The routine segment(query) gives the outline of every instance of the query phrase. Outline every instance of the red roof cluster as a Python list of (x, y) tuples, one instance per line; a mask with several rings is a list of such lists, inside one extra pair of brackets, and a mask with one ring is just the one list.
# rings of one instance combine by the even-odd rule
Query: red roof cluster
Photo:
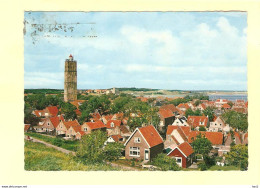
[(50, 120), (54, 127), (56, 128), (60, 122), (61, 121), (65, 122), (63, 121), (65, 121), (62, 115), (59, 116), (51, 117), (50, 116)]
[(161, 109), (160, 108), (159, 113), (162, 118), (166, 118), (173, 117), (174, 116), (173, 112), (169, 109)]
[[(121, 124), (121, 120), (109, 120), (106, 125), (108, 129), (109, 128), (115, 128), (117, 125), (119, 127)], [(114, 127), (111, 126), (111, 124), (114, 124)]]
[(158, 145), (162, 143), (163, 143), (163, 139), (162, 138), (159, 134), (154, 127), (155, 126), (150, 125), (149, 126), (138, 128), (141, 133), (150, 146), (151, 147)]
[(213, 145), (221, 145), (223, 142), (223, 133), (221, 132), (212, 132), (196, 131), (191, 131), (189, 137), (189, 143), (191, 143), (196, 140), (196, 136), (200, 134), (209, 140), (212, 144)]
[(124, 138), (120, 135), (113, 135), (111, 136), (115, 142), (117, 142), (121, 139)]
[(105, 125), (104, 125), (102, 121), (98, 121), (94, 122), (86, 122), (86, 123), (92, 130), (95, 129), (105, 128), (107, 126)]
[(49, 111), (51, 117), (52, 116), (57, 116), (59, 111), (57, 107), (58, 106), (49, 106), (51, 107), (46, 107), (46, 110)]
[(194, 127), (205, 126), (206, 128), (208, 121), (208, 117), (204, 116), (189, 116), (187, 122), (191, 127), (196, 128)]
[(80, 125), (77, 120), (72, 120), (74, 121), (68, 121), (66, 122), (65, 120), (64, 124), (68, 130), (71, 126), (76, 126)]

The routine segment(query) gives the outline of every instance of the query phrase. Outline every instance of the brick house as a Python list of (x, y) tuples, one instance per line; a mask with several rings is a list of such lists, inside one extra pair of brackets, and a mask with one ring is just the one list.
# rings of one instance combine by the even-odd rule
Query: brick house
[(162, 127), (167, 127), (167, 126), (172, 124), (174, 122), (175, 116), (174, 114), (170, 109), (166, 109), (160, 108), (158, 113), (160, 118), (160, 120), (159, 129), (161, 130), (164, 128)]
[(91, 134), (91, 132), (97, 130), (106, 131), (106, 125), (101, 121), (98, 121), (94, 122), (86, 122), (81, 126), (81, 130), (85, 132), (85, 134)]
[(62, 120), (64, 122), (65, 121), (62, 115), (60, 115), (58, 116), (46, 118), (42, 126), (41, 126), (46, 133), (54, 134), (56, 130), (57, 127)]
[(191, 127), (192, 128), (197, 129), (195, 130), (199, 130), (199, 127), (202, 126), (206, 128), (209, 124), (209, 121), (207, 116), (188, 116), (188, 118), (187, 122)]
[(71, 126), (76, 126), (80, 125), (77, 120), (72, 120), (74, 121), (66, 121), (68, 122), (64, 121), (60, 121), (60, 123), (58, 125), (56, 129), (56, 135), (59, 135), (66, 136), (66, 133)]
[(188, 142), (183, 142), (183, 143), (177, 146), (170, 151), (167, 155), (176, 159), (176, 162), (180, 167), (185, 168), (189, 167), (192, 163), (192, 159), (194, 158), (194, 152), (191, 146)]
[(145, 127), (137, 128), (135, 130), (125, 143), (124, 145), (125, 147), (125, 155), (126, 159), (131, 159), (136, 158), (134, 159), (140, 160), (149, 161), (163, 151), (164, 147), (163, 140), (162, 138), (155, 128), (151, 125)]

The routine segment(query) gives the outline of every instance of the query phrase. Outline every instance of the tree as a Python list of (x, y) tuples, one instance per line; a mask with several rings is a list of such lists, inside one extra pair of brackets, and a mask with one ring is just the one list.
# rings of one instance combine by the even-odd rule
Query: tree
[(161, 170), (165, 171), (170, 170), (176, 171), (180, 170), (180, 168), (177, 164), (174, 158), (172, 158), (166, 155), (166, 154), (161, 153), (159, 154), (158, 154), (156, 158), (153, 159), (152, 164), (161, 168)]
[(206, 128), (204, 126), (200, 126), (199, 129), (199, 131), (206, 131)]
[(64, 118), (67, 120), (71, 120), (69, 119), (73, 120), (76, 119), (77, 116), (75, 111), (77, 108), (75, 106), (68, 102), (64, 103), (63, 103), (61, 107), (61, 114), (62, 112), (65, 116)]
[(232, 110), (225, 112), (222, 116), (223, 120), (233, 128), (235, 128), (242, 131), (246, 131), (248, 128), (248, 118), (246, 114), (240, 113), (233, 110)]
[(215, 117), (214, 112), (214, 108), (210, 107), (207, 107), (204, 111), (203, 109), (203, 114), (206, 116), (208, 116), (210, 122), (213, 121), (214, 117)]
[(119, 159), (122, 155), (122, 151), (124, 147), (122, 143), (119, 143), (115, 142), (113, 143), (109, 143), (105, 146), (104, 151), (105, 159), (109, 161), (114, 161)]
[(30, 113), (25, 113), (24, 119), (24, 123), (27, 124), (29, 124), (33, 126), (39, 125), (37, 124), (40, 122), (40, 118), (35, 116), (36, 115), (34, 115)]
[(96, 131), (95, 131), (90, 134), (82, 136), (78, 149), (76, 153), (76, 156), (82, 161), (86, 164), (89, 163), (100, 163), (104, 162), (105, 156), (105, 154), (103, 150), (104, 146), (104, 142), (105, 142), (107, 138), (105, 132), (98, 130)]
[(248, 146), (243, 145), (241, 144), (237, 144), (239, 145), (232, 146), (230, 152), (225, 155), (225, 158), (228, 163), (228, 164), (240, 167), (242, 171), (243, 170), (246, 170), (248, 166)]
[(196, 100), (194, 104), (196, 106), (197, 106), (202, 103), (201, 102), (200, 100)]
[(185, 112), (185, 116), (188, 117), (189, 116), (193, 116), (194, 115), (194, 111), (193, 113), (192, 109), (188, 108)]
[(84, 110), (81, 114), (81, 115), (79, 119), (79, 123), (82, 124), (85, 122), (88, 122), (90, 120), (91, 116), (91, 111), (88, 109)]
[(200, 133), (199, 135), (197, 135), (196, 139), (191, 144), (193, 148), (195, 153), (197, 154), (208, 155), (208, 154), (212, 148), (212, 144), (211, 143), (206, 137), (201, 135)]

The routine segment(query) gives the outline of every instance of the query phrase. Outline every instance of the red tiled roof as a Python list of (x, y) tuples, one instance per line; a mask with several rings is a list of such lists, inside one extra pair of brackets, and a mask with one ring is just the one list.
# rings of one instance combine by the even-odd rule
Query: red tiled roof
[(63, 116), (60, 115), (60, 116), (51, 117), (49, 118), (54, 127), (56, 128), (60, 122), (60, 120), (64, 122), (65, 121), (63, 117)]
[(117, 141), (118, 143), (119, 139), (124, 138), (120, 135), (112, 135), (111, 137), (113, 138), (116, 143)]
[[(189, 116), (187, 122), (190, 126), (194, 128), (200, 126), (205, 126), (206, 128), (208, 121), (208, 117), (204, 116)], [(201, 122), (205, 123), (202, 125), (199, 123)]]
[(124, 113), (118, 113), (113, 115), (113, 119), (118, 120), (122, 120), (124, 117)]
[(102, 117), (108, 121), (112, 119), (113, 115), (106, 115)]
[(201, 105), (203, 109), (206, 109), (206, 105), (202, 103)]
[(196, 136), (200, 134), (203, 136), (205, 136), (212, 144), (213, 145), (221, 145), (223, 142), (223, 133), (221, 132), (212, 132), (196, 131), (191, 131), (189, 135), (189, 143), (192, 143), (195, 139), (196, 141)]
[(169, 109), (161, 109), (160, 108), (159, 113), (162, 118), (166, 118), (173, 117), (174, 116), (173, 112)]
[(99, 120), (101, 119), (101, 114), (100, 116), (99, 112), (96, 112), (90, 115), (94, 118), (92, 119)]
[(193, 153), (194, 152), (191, 146), (188, 142), (183, 142), (183, 143), (177, 146), (186, 156), (187, 157)]
[(228, 104), (226, 103), (221, 106), (226, 109), (230, 108), (232, 107)]
[[(44, 110), (35, 110), (34, 112), (37, 117), (40, 117), (45, 115)], [(41, 116), (40, 114), (41, 112)]]
[(99, 121), (95, 122), (86, 122), (86, 123), (92, 130), (95, 129), (105, 128), (107, 126), (105, 125), (104, 125), (102, 121)]
[(24, 131), (26, 131), (30, 128), (30, 124), (25, 124), (24, 127)]
[(130, 133), (130, 132), (126, 126), (125, 125), (121, 125), (120, 128), (120, 130), (123, 134)]
[(81, 131), (81, 125), (76, 125), (78, 126), (74, 126), (72, 127), (76, 133)]
[[(109, 128), (115, 128), (116, 126), (120, 126), (121, 124), (121, 120), (109, 120), (106, 125), (108, 129)], [(114, 127), (111, 127), (111, 123), (114, 123)]]
[(190, 108), (188, 104), (186, 103), (181, 103), (176, 107), (181, 108), (185, 108), (187, 110), (189, 108)]
[(159, 108), (162, 109), (168, 109), (172, 111), (173, 112), (174, 112), (178, 111), (176, 107), (172, 104), (167, 104), (169, 105), (164, 105)]
[(77, 120), (72, 120), (74, 121), (68, 121), (66, 122), (65, 120), (64, 124), (68, 130), (71, 126), (78, 126), (79, 124)]
[[(191, 130), (191, 129), (190, 127), (180, 126), (169, 125), (167, 129), (167, 131), (166, 135), (169, 135), (176, 129), (181, 137), (182, 137), (183, 140), (188, 141), (188, 136)], [(178, 144), (177, 141), (176, 143)], [(174, 139), (175, 141), (175, 138)]]
[(153, 125), (149, 125), (149, 126), (138, 128), (141, 133), (150, 146), (151, 147), (158, 145), (164, 142), (163, 141), (163, 140), (157, 131), (154, 127)]
[(57, 116), (59, 111), (57, 107), (58, 106), (49, 106), (51, 107), (46, 107), (46, 108), (49, 112), (51, 116)]

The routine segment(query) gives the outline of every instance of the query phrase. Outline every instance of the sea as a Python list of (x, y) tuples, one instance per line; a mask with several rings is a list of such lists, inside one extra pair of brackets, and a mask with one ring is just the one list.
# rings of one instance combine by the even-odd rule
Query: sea
[[(247, 101), (248, 99), (247, 95), (242, 94), (238, 95), (239, 94), (228, 95), (228, 94), (226, 95), (207, 95), (209, 96), (209, 100), (224, 99), (226, 99), (230, 101), (242, 100)], [(180, 95), (152, 95), (154, 96), (148, 95), (143, 96), (146, 97), (159, 97), (159, 96), (171, 98), (179, 97), (183, 97), (187, 94), (183, 95), (179, 94)]]

